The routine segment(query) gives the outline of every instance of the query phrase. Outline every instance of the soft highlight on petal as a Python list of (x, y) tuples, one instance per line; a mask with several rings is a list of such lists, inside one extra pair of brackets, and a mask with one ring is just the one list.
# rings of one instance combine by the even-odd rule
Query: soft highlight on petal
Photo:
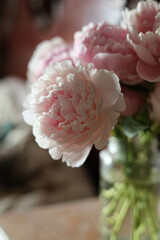
[(92, 146), (89, 146), (87, 147), (83, 150), (80, 152), (70, 153), (66, 153), (66, 151), (63, 155), (62, 161), (65, 162), (66, 162), (67, 166), (75, 167), (79, 167), (84, 163), (88, 156), (91, 150)]

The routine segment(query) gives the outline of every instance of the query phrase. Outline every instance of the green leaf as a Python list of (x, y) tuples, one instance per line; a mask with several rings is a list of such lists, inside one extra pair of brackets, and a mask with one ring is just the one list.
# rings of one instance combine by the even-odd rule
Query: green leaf
[(132, 138), (140, 131), (147, 129), (150, 126), (147, 124), (145, 124), (135, 120), (133, 117), (126, 117), (122, 120), (121, 124), (120, 124), (123, 131), (128, 138)]
[(141, 111), (140, 110), (138, 114), (136, 114), (136, 117), (135, 115), (134, 120), (137, 120), (135, 121), (142, 123), (140, 124), (149, 125), (150, 121), (150, 119), (148, 115), (148, 109), (145, 105), (145, 109), (144, 107)]

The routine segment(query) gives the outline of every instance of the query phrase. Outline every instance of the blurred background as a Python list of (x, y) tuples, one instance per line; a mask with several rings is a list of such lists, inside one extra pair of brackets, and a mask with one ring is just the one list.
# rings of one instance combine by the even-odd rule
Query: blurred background
[(1, 0), (0, 3), (0, 214), (10, 210), (24, 209), (36, 206), (78, 199), (98, 195), (98, 152), (94, 148), (85, 164), (81, 168), (75, 169), (69, 168), (60, 161), (53, 161), (50, 157), (47, 150), (40, 149), (35, 142), (32, 133), (32, 129), (24, 123), (21, 114), (23, 108), (22, 104), (27, 91), (26, 71), (28, 62), (36, 45), (40, 42), (46, 39), (50, 39), (56, 36), (60, 36), (69, 42), (73, 40), (73, 33), (89, 22), (99, 22), (105, 20), (117, 24), (120, 20), (120, 12), (126, 6), (130, 8), (136, 5), (137, 1), (113, 0)]

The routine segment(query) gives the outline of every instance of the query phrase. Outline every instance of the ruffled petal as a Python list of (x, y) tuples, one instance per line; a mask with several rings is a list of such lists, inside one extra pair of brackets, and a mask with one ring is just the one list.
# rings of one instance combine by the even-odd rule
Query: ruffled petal
[(130, 43), (135, 51), (138, 57), (143, 61), (148, 64), (155, 65), (156, 63), (155, 59), (154, 58), (148, 49), (139, 44), (135, 44), (128, 36), (128, 39)]
[(75, 154), (75, 152), (67, 153), (65, 152), (63, 155), (62, 161), (65, 162), (66, 162), (67, 166), (76, 167), (80, 167), (85, 161), (89, 154), (91, 150), (92, 146), (87, 146), (85, 149), (80, 152), (76, 152)]
[(55, 145), (54, 141), (50, 139), (46, 136), (43, 136), (41, 132), (40, 131), (40, 125), (38, 121), (36, 122), (35, 122), (33, 126), (33, 131), (32, 129), (33, 133), (34, 137), (35, 135), (35, 140), (39, 146), (40, 147), (44, 149), (48, 149), (54, 146)]

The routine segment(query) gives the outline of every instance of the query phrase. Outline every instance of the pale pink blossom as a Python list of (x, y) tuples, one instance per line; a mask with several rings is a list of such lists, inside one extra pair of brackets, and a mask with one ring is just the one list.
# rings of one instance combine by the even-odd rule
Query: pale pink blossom
[(151, 106), (150, 114), (151, 118), (152, 118), (156, 121), (160, 121), (160, 83), (156, 83), (155, 89), (153, 93), (152, 92), (149, 99), (149, 103)]
[(128, 88), (124, 87), (122, 87), (122, 93), (123, 93), (126, 106), (125, 110), (122, 114), (125, 116), (132, 116), (136, 114), (139, 110), (143, 108), (144, 104), (144, 98), (141, 92), (136, 90), (132, 90)]
[(23, 112), (24, 120), (29, 124), (33, 126), (33, 132), (40, 147), (48, 149), (50, 154), (53, 159), (60, 159), (62, 156), (62, 161), (67, 163), (68, 166), (78, 167), (83, 164), (91, 149), (93, 144), (94, 144), (97, 149), (102, 149), (107, 145), (110, 132), (113, 127), (117, 122), (118, 117), (125, 107), (123, 95), (120, 86), (118, 77), (115, 73), (104, 70), (98, 70), (94, 69), (92, 63), (85, 67), (78, 62), (74, 68), (70, 60), (59, 63), (55, 63), (45, 69), (44, 74), (40, 77), (39, 81), (31, 86), (32, 90), (26, 101), (26, 105), (27, 109)]
[(77, 32), (75, 35), (74, 45), (74, 52), (77, 58), (86, 63), (92, 62), (97, 69), (106, 69), (110, 71), (114, 71), (117, 74), (121, 81), (133, 85), (144, 80), (140, 79), (136, 71), (136, 66), (138, 58), (134, 52), (130, 47), (126, 39), (127, 32), (128, 31), (118, 26), (109, 24), (105, 22), (104, 23), (94, 24), (91, 23), (87, 26), (83, 27), (81, 32)]
[(136, 53), (139, 59), (136, 67), (138, 74), (139, 72), (140, 77), (147, 81), (152, 82), (156, 82), (160, 81), (160, 7), (158, 3), (151, 0), (145, 2), (143, 1), (139, 2), (136, 9), (130, 11), (126, 10), (124, 14), (124, 21), (129, 32), (127, 36), (128, 42), (132, 48)]
[(43, 74), (44, 69), (52, 63), (67, 60), (72, 60), (70, 61), (74, 62), (72, 55), (72, 50), (70, 45), (66, 43), (63, 39), (59, 37), (52, 38), (54, 39), (44, 41), (37, 45), (37, 46), (30, 60), (28, 65), (28, 69), (27, 76), (30, 83), (33, 83), (37, 81), (39, 77)]
[(123, 17), (122, 26), (126, 27), (129, 31), (132, 31), (132, 28), (135, 28), (138, 33), (140, 32), (145, 33), (149, 31), (155, 31), (157, 27), (156, 25), (158, 18), (157, 20), (157, 15), (159, 12), (159, 5), (156, 1), (151, 0), (147, 0), (147, 1), (139, 1), (136, 8), (131, 10), (125, 9), (123, 13), (122, 14)]

